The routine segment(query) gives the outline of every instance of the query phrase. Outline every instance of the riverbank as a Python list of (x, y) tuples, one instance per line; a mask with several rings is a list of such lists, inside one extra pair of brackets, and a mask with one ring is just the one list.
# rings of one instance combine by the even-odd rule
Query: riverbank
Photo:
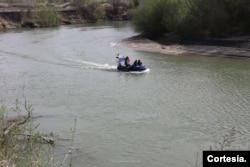
[(115, 6), (114, 4), (106, 2), (96, 2), (81, 4), (67, 2), (63, 4), (38, 4), (36, 3), (32, 5), (23, 3), (19, 4), (14, 4), (0, 3), (0, 32), (2, 32), (23, 27), (28, 28), (36, 28), (57, 26), (71, 24), (82, 24), (87, 22), (112, 21), (124, 21), (131, 20), (135, 12), (135, 8), (129, 7), (129, 4), (121, 3)]
[(236, 58), (250, 58), (250, 38), (249, 36), (229, 38), (217, 39), (206, 38), (200, 39), (184, 39), (170, 35), (164, 36), (163, 38), (150, 40), (150, 39), (140, 35), (129, 38), (125, 39), (122, 42), (125, 46), (133, 48), (140, 51), (152, 52), (165, 54), (178, 55), (188, 55), (193, 54), (209, 56), (223, 57)]
[(2, 32), (8, 30), (16, 29), (20, 27), (20, 25), (13, 22), (12, 21), (1, 18), (0, 19), (0, 32)]

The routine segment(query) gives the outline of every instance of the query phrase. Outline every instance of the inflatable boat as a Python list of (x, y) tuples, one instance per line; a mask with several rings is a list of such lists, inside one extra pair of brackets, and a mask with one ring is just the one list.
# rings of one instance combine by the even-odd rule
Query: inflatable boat
[(129, 72), (141, 72), (147, 70), (147, 69), (140, 60), (135, 60), (133, 64), (131, 65), (129, 64), (130, 60), (128, 56), (125, 57), (120, 55), (119, 54), (118, 52), (116, 59), (117, 57), (117, 69), (118, 71)]
[(118, 65), (117, 68), (118, 71), (131, 72), (129, 71), (141, 72), (146, 70), (147, 69), (144, 65), (140, 65), (139, 67), (139, 65), (135, 66), (127, 65), (128, 66)]

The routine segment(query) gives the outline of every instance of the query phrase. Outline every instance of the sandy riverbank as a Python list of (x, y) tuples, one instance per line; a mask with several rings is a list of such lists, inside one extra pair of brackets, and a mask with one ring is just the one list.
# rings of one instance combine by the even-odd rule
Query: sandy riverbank
[(228, 45), (223, 46), (219, 46), (207, 45), (203, 43), (202, 45), (196, 44), (178, 44), (178, 42), (175, 42), (166, 44), (162, 44), (144, 37), (136, 36), (137, 37), (133, 37), (123, 40), (122, 42), (125, 46), (133, 48), (137, 50), (149, 52), (153, 52), (158, 53), (174, 55), (184, 55), (193, 54), (211, 56), (229, 57), (234, 58), (250, 58), (250, 42), (248, 41), (247, 41), (243, 44), (241, 46), (237, 46), (237, 44), (228, 46)]

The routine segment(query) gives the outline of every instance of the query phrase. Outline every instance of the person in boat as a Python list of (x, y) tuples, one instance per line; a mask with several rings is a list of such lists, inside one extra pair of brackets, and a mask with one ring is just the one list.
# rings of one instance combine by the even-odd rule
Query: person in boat
[(141, 67), (142, 63), (139, 59), (137, 63), (139, 67), (140, 65)]
[(135, 60), (133, 65), (136, 66), (138, 66), (138, 60)]
[(130, 66), (130, 63), (129, 65), (130, 61), (130, 60), (128, 56), (126, 56), (125, 61), (125, 66)]
[(121, 55), (118, 53), (116, 59), (117, 57), (117, 61), (120, 67), (121, 66), (122, 66), (125, 61), (125, 57)]
[(135, 67), (138, 66), (138, 60), (135, 60), (132, 66), (133, 69)]

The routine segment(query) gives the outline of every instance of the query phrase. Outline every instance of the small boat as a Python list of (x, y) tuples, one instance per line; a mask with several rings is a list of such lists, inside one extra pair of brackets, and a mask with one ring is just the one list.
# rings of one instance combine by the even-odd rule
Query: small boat
[(117, 69), (118, 71), (129, 72), (141, 72), (147, 70), (146, 66), (142, 64), (143, 63), (139, 60), (135, 60), (132, 66), (131, 64), (130, 66), (129, 61), (130, 61), (128, 56), (125, 58), (123, 55), (122, 57), (118, 55), (116, 58), (117, 58)]
[(117, 70), (127, 72), (133, 71), (134, 72), (141, 72), (146, 70), (147, 68), (143, 65), (133, 66), (127, 65), (129, 66), (118, 65), (117, 68)]

